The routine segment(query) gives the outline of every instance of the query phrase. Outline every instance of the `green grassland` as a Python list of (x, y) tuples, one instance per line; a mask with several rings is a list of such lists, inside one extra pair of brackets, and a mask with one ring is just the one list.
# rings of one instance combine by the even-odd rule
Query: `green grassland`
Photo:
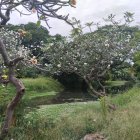
[[(56, 81), (51, 79), (47, 79), (43, 78), (43, 82), (41, 77), (40, 79), (24, 79), (23, 81), (26, 86), (26, 93), (20, 105), (17, 109), (15, 114), (16, 118), (16, 121), (11, 128), (9, 136), (8, 135), (7, 140), (11, 139), (18, 140), (81, 140), (85, 134), (92, 133), (99, 133), (103, 135), (108, 140), (139, 140), (140, 138), (140, 104), (139, 105), (140, 99), (140, 86), (135, 86), (131, 89), (122, 94), (116, 95), (113, 97), (109, 96), (96, 101), (82, 102), (69, 103), (50, 105), (45, 105), (45, 100), (49, 100), (50, 96), (53, 97), (57, 96), (57, 93), (61, 91), (64, 88)], [(6, 89), (1, 88), (0, 93), (0, 97), (1, 101), (0, 105), (2, 108), (2, 103), (4, 98), (10, 98), (13, 94), (14, 88), (13, 90), (9, 85)], [(117, 109), (114, 111), (108, 108), (108, 104), (115, 104)], [(52, 80), (51, 87), (47, 87)]]
[[(31, 103), (32, 103), (37, 106), (39, 103), (40, 105), (42, 100), (42, 104), (44, 104), (43, 101), (48, 101), (57, 95), (57, 93), (62, 91), (63, 90), (63, 86), (57, 81), (51, 78), (47, 78), (39, 77), (41, 78), (31, 79), (30, 78), (22, 79), (22, 80), (24, 84), (26, 89), (25, 89), (26, 91), (24, 96), (23, 99), (24, 102), (28, 102), (29, 107)], [(8, 85), (7, 88), (1, 86), (0, 89), (0, 105), (8, 103), (11, 98), (15, 95), (15, 90), (12, 85)]]
[[(47, 105), (39, 106), (39, 108), (29, 113), (25, 116), (26, 124), (27, 122), (26, 129), (30, 131), (30, 135), (28, 135), (30, 139), (34, 139), (55, 140), (53, 139), (60, 140), (80, 140), (85, 134), (90, 133), (95, 133), (97, 132), (102, 134), (109, 140), (139, 140), (140, 136), (139, 132), (140, 130), (140, 121), (139, 123), (140, 115), (140, 104), (139, 106), (140, 98), (140, 87), (135, 87), (123, 94), (117, 96), (113, 98), (109, 97), (105, 99), (106, 104), (111, 103), (117, 105), (117, 109), (118, 110), (114, 111), (107, 109), (106, 115), (103, 110), (105, 110), (100, 101), (77, 103), (69, 103), (57, 105)], [(29, 139), (26, 136), (25, 139)]]

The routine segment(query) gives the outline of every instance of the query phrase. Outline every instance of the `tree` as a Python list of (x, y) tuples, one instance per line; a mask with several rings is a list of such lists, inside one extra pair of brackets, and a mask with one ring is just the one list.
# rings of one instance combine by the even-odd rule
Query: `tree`
[(133, 59), (134, 63), (134, 65), (133, 66), (135, 75), (138, 79), (139, 81), (140, 79), (140, 72), (139, 74), (140, 68), (140, 51), (136, 52)]
[[(52, 44), (45, 49), (47, 49), (46, 54), (51, 64), (47, 65), (48, 64), (45, 65), (53, 69), (50, 71), (58, 74), (62, 72), (71, 73), (75, 73), (85, 80), (85, 81), (89, 87), (93, 96), (98, 97), (105, 95), (105, 86), (103, 85), (103, 81), (105, 74), (109, 71), (112, 66), (117, 67), (125, 63), (125, 62), (130, 60), (133, 53), (135, 49), (135, 47), (132, 42), (133, 42), (133, 33), (132, 33), (125, 29), (128, 27), (130, 22), (126, 20), (124, 24), (120, 24), (114, 20), (114, 15), (109, 15), (108, 20), (113, 24), (104, 28), (102, 27), (92, 33), (88, 33), (82, 34), (82, 29), (79, 29), (80, 31), (78, 35), (76, 34), (73, 39), (67, 41), (59, 42)], [(131, 19), (133, 17), (126, 17)], [(76, 32), (77, 34), (77, 29)]]
[[(8, 21), (9, 21), (11, 16), (11, 12), (15, 11), (21, 14), (22, 15), (28, 15), (34, 13), (36, 13), (38, 17), (38, 21), (39, 20), (37, 24), (39, 25), (41, 20), (45, 21), (49, 28), (50, 28), (48, 21), (49, 17), (58, 19), (63, 20), (69, 24), (72, 25), (68, 20), (68, 16), (70, 15), (62, 16), (64, 15), (59, 15), (58, 12), (62, 7), (68, 6), (70, 5), (74, 7), (74, 6), (76, 3), (76, 1), (74, 0), (65, 0), (67, 1), (59, 0), (16, 0), (18, 1), (12, 0), (1, 0), (0, 3), (0, 27), (4, 27)], [(8, 55), (5, 42), (3, 38), (1, 36), (0, 39), (0, 53), (2, 57), (4, 65), (8, 68), (8, 78), (11, 83), (16, 87), (16, 95), (12, 100), (7, 107), (6, 115), (4, 123), (2, 127), (1, 135), (1, 139), (5, 139), (3, 138), (7, 135), (15, 108), (21, 99), (25, 92), (25, 88), (23, 84), (20, 80), (15, 77), (15, 70), (17, 63), (24, 59), (24, 57), (22, 56), (14, 57), (12, 58)], [(25, 13), (20, 10), (21, 6), (23, 10), (24, 9)]]
[(40, 45), (40, 44), (42, 40), (45, 44), (46, 43), (48, 42), (50, 37), (48, 29), (40, 25), (41, 26), (37, 26), (37, 24), (35, 23), (29, 22), (28, 24), (24, 24), (16, 25), (8, 24), (6, 27), (7, 29), (17, 31), (17, 32), (21, 31), (25, 31), (26, 33), (25, 37), (24, 35), (23, 37), (22, 44), (26, 46), (26, 47), (30, 47), (31, 45), (35, 46)]

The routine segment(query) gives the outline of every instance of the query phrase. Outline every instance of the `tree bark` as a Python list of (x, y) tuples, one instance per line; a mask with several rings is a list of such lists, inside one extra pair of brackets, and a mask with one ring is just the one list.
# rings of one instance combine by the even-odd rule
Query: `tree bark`
[(94, 89), (92, 84), (90, 80), (85, 76), (84, 79), (88, 86), (91, 92), (90, 95), (94, 97), (101, 97), (105, 96), (105, 93), (103, 92), (99, 92)]
[(15, 68), (18, 62), (22, 60), (23, 58), (24, 57), (20, 57), (13, 59), (15, 60), (10, 60), (10, 58), (9, 58), (5, 47), (1, 39), (0, 42), (0, 54), (1, 54), (4, 61), (4, 63), (8, 68), (9, 72), (8, 79), (9, 77), (9, 82), (15, 86), (16, 88), (16, 95), (8, 105), (7, 108), (5, 116), (4, 124), (3, 122), (0, 138), (0, 140), (3, 140), (6, 136), (8, 133), (9, 127), (10, 129), (10, 124), (11, 124), (14, 111), (21, 99), (25, 92), (25, 88), (23, 84), (20, 80), (15, 77)]

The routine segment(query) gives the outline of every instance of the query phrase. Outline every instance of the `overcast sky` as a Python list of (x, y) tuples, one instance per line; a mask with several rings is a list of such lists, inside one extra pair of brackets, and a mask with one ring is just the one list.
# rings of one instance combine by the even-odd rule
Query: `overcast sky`
[[(110, 13), (115, 14), (119, 17), (122, 17), (124, 12), (128, 11), (136, 14), (134, 15), (135, 21), (136, 23), (140, 23), (140, 12), (139, 8), (140, 4), (140, 0), (99, 0), (77, 0), (77, 4), (76, 8), (68, 8), (68, 7), (62, 10), (61, 11), (62, 14), (67, 15), (69, 12), (70, 16), (71, 17), (75, 17), (78, 19), (80, 19), (83, 24), (90, 21), (97, 22), (102, 22), (103, 17), (107, 17)], [(71, 29), (71, 27), (64, 22), (56, 19), (50, 19), (49, 21), (49, 25), (53, 28), (49, 29), (51, 35), (57, 34), (68, 35)], [(13, 13), (11, 18), (10, 23), (17, 24), (32, 22), (37, 22), (36, 14), (34, 14), (31, 16), (24, 16), (20, 17), (19, 14), (15, 13)], [(42, 25), (46, 26), (45, 24)]]

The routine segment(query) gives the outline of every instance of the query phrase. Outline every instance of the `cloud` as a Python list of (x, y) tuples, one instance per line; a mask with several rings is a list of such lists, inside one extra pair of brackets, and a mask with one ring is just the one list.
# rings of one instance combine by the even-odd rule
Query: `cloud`
[[(139, 18), (140, 12), (139, 8), (140, 2), (139, 0), (132, 0), (134, 1), (126, 0), (86, 0), (77, 0), (77, 8), (73, 8), (69, 7), (66, 8), (62, 8), (59, 13), (65, 15), (70, 14), (70, 18), (73, 17), (77, 17), (75, 18), (79, 19), (84, 23), (91, 21), (97, 22), (102, 20), (103, 17), (108, 17), (106, 16), (112, 13), (115, 14), (120, 17), (121, 16), (122, 16), (124, 12), (128, 11), (136, 13), (135, 14), (136, 23), (137, 22), (139, 22)], [(49, 30), (52, 35), (57, 34), (68, 35), (71, 29), (71, 27), (63, 21), (61, 21), (57, 19), (51, 19), (50, 18), (49, 23), (52, 28)], [(20, 17), (17, 13), (13, 13), (11, 18), (10, 23), (17, 24), (32, 22), (37, 22), (37, 18), (35, 14), (34, 14), (31, 16), (24, 16)], [(46, 26), (44, 22), (43, 24), (45, 26)]]

